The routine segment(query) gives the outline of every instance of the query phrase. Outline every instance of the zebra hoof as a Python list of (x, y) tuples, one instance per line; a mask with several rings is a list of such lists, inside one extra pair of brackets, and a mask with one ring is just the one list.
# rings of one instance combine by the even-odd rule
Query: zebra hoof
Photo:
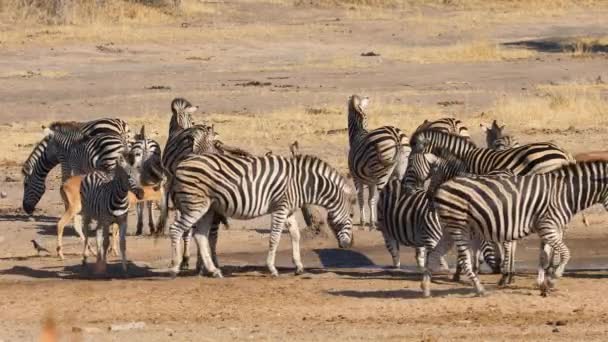
[(189, 259), (188, 261), (185, 257), (184, 259), (181, 263), (179, 269), (183, 271), (188, 270), (189, 268)]
[(279, 276), (278, 271), (274, 270), (272, 272), (271, 270), (270, 276), (273, 278), (278, 278)]
[(297, 276), (304, 274), (304, 269), (302, 268), (297, 268), (294, 273), (296, 277)]
[(509, 276), (507, 274), (503, 274), (500, 279), (498, 283), (499, 288), (500, 287), (504, 287), (508, 285), (509, 283)]
[(212, 278), (223, 278), (223, 276), (221, 270), (217, 269), (219, 270), (214, 271), (212, 274)]
[(460, 274), (457, 273), (453, 275), (452, 280), (454, 282), (460, 282), (461, 278), (460, 280)]

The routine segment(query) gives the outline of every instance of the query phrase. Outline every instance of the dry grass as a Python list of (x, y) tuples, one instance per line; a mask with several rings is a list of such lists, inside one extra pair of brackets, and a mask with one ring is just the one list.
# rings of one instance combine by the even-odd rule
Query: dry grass
[(416, 47), (407, 48), (389, 47), (379, 50), (382, 55), (388, 59), (405, 62), (426, 64), (433, 63), (468, 62), (478, 62), (523, 59), (533, 57), (536, 53), (532, 50), (520, 48), (506, 48), (486, 40), (480, 40), (478, 41), (460, 43), (446, 46)]
[(581, 128), (591, 127), (595, 128), (605, 126), (608, 122), (608, 85), (602, 83), (598, 84), (586, 83), (568, 83), (556, 85), (541, 85), (537, 87), (535, 92), (519, 97), (500, 97), (492, 109), (488, 111), (491, 117), (501, 120), (511, 127), (522, 129), (528, 128), (543, 129), (547, 128), (566, 129), (570, 127)]

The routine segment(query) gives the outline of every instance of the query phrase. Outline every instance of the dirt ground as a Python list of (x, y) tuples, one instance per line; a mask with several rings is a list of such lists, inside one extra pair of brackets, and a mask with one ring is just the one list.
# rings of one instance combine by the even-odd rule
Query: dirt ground
[[(268, 277), (264, 263), (268, 239), (269, 217), (231, 223), (231, 229), (220, 231), (219, 254), (225, 279), (202, 278), (190, 272), (172, 281), (165, 272), (169, 262), (169, 240), (128, 236), (129, 279), (120, 278), (118, 259), (113, 258), (108, 279), (95, 279), (80, 263), (80, 243), (69, 227), (63, 244), (68, 257), (62, 262), (53, 255), (37, 256), (29, 241), (34, 238), (53, 252), (55, 245), (55, 223), (62, 210), (57, 169), (49, 176), (47, 191), (32, 218), (21, 211), (22, 185), (20, 167), (41, 135), (40, 125), (56, 120), (84, 120), (105, 116), (125, 117), (135, 130), (143, 123), (162, 144), (166, 140), (170, 101), (179, 95), (201, 107), (196, 120), (213, 122), (224, 142), (258, 152), (287, 153), (287, 143), (299, 139), (303, 152), (322, 156), (345, 173), (347, 144), (345, 106), (347, 97), (356, 92), (372, 98), (370, 125), (397, 124), (409, 134), (424, 119), (456, 114), (469, 126), (475, 141), (483, 143), (479, 123), (495, 119), (508, 123), (508, 130), (522, 142), (552, 141), (574, 153), (608, 148), (605, 141), (608, 119), (608, 42), (580, 54), (555, 49), (561, 42), (578, 37), (596, 37), (606, 33), (606, 6), (559, 12), (504, 15), (499, 11), (488, 12), (426, 6), (379, 10), (367, 7), (294, 5), (282, 2), (241, 1), (217, 3), (212, 17), (188, 18), (182, 23), (157, 26), (158, 35), (134, 39), (129, 35), (79, 41), (54, 37), (54, 31), (42, 31), (19, 42), (2, 42), (6, 28), (0, 27), (0, 192), (0, 267), (0, 341), (34, 340), (45, 330), (56, 330), (62, 341), (144, 340), (376, 340), (606, 340), (608, 329), (608, 303), (601, 293), (608, 290), (608, 245), (607, 216), (602, 209), (589, 210), (590, 227), (583, 227), (579, 215), (574, 219), (566, 238), (574, 256), (555, 293), (547, 298), (540, 297), (534, 281), (539, 242), (532, 236), (518, 248), (517, 265), (521, 273), (515, 286), (496, 288), (497, 275), (481, 275), (490, 296), (477, 298), (469, 284), (452, 282), (447, 274), (435, 275), (431, 299), (422, 299), (412, 251), (402, 250), (402, 270), (393, 270), (379, 233), (357, 230), (353, 250), (339, 250), (333, 236), (304, 239), (302, 252), (307, 274), (293, 277), (288, 234), (283, 236), (277, 262), (281, 275), (277, 280)], [(490, 48), (498, 57), (479, 51), (457, 57), (453, 45), (470, 43), (476, 49)], [(109, 331), (110, 325), (144, 321), (141, 329)], [(514, 98), (525, 115), (512, 117), (506, 103)], [(554, 96), (553, 89), (575, 84), (575, 94)], [(547, 111), (528, 117), (529, 109), (547, 99)], [(135, 231), (135, 217), (131, 217), (130, 232)], [(369, 51), (381, 56), (362, 57)], [(167, 37), (173, 29), (182, 33)]]

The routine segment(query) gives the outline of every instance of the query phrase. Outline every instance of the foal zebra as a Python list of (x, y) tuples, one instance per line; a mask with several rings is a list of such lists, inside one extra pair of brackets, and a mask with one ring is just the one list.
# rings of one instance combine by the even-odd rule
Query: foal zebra
[(376, 206), (376, 192), (382, 190), (391, 177), (402, 178), (409, 151), (406, 135), (398, 128), (391, 126), (385, 126), (369, 131), (367, 127), (367, 116), (365, 110), (369, 102), (367, 97), (362, 98), (357, 95), (352, 95), (348, 102), (348, 116), (349, 150), (348, 161), (349, 169), (354, 181), (357, 190), (360, 213), (360, 224), (364, 227), (366, 219), (364, 207), (364, 197), (365, 187), (369, 188), (368, 202), (370, 213), (370, 229), (374, 228), (376, 220), (375, 210)]
[[(145, 126), (142, 126), (140, 133), (136, 136), (129, 155), (133, 160), (129, 160), (135, 168), (136, 167), (142, 176), (140, 182), (144, 185), (153, 185), (149, 182), (157, 183), (161, 180), (156, 177), (150, 177), (148, 172), (152, 170), (146, 170), (146, 180), (143, 176), (144, 168), (150, 169), (155, 167), (149, 164), (155, 160), (160, 164), (161, 152), (160, 145), (154, 140), (147, 137), (145, 130)], [(136, 206), (137, 218), (137, 226), (136, 235), (141, 235), (143, 231), (144, 207), (147, 206), (148, 214), (148, 223), (150, 231), (153, 232), (156, 227), (155, 226), (153, 212), (153, 201), (148, 201), (144, 202), (138, 202)], [(156, 178), (156, 180), (149, 179), (151, 178)]]
[(504, 149), (517, 147), (521, 144), (513, 137), (509, 135), (505, 135), (503, 132), (505, 126), (499, 126), (496, 120), (494, 120), (491, 125), (484, 124), (480, 124), (482, 129), (486, 134), (486, 141), (488, 148), (496, 150), (504, 150)]
[(126, 255), (126, 234), (129, 203), (129, 190), (133, 191), (137, 198), (142, 198), (143, 193), (141, 188), (131, 189), (130, 179), (137, 176), (130, 174), (133, 169), (122, 156), (118, 158), (117, 165), (111, 174), (103, 171), (96, 171), (86, 174), (82, 179), (80, 187), (83, 220), (85, 229), (85, 240), (83, 254), (83, 265), (86, 265), (88, 254), (88, 236), (90, 230), (96, 230), (97, 254), (97, 263), (96, 272), (105, 273), (107, 261), (107, 252), (110, 244), (109, 235), (110, 225), (119, 224), (120, 246), (123, 272), (127, 272)]
[(299, 242), (300, 234), (294, 212), (305, 204), (320, 205), (328, 210), (328, 223), (335, 233), (340, 248), (349, 248), (353, 242), (351, 209), (350, 204), (351, 191), (344, 178), (330, 165), (316, 157), (305, 155), (288, 158), (273, 155), (261, 157), (255, 157), (212, 154), (192, 155), (178, 164), (172, 186), (173, 202), (180, 213), (179, 218), (172, 224), (170, 231), (173, 264), (171, 270), (173, 276), (178, 273), (181, 257), (178, 252), (180, 237), (196, 223), (195, 237), (204, 266), (214, 277), (222, 277), (221, 271), (217, 269), (209, 253), (208, 235), (215, 213), (239, 219), (250, 219), (271, 213), (272, 217), (269, 252), (266, 262), (272, 276), (279, 276), (275, 264), (275, 255), (283, 228), (287, 226), (291, 236), (293, 261), (296, 267), (296, 274), (300, 274), (304, 271), (300, 256)]
[(548, 174), (510, 177), (457, 177), (441, 185), (434, 198), (434, 205), (442, 227), (451, 235), (457, 246), (459, 263), (463, 266), (463, 270), (473, 283), (479, 296), (484, 293), (484, 289), (476, 275), (471, 271), (469, 245), (470, 234), (477, 234), (485, 239), (500, 242), (518, 240), (535, 231), (543, 242), (559, 254), (560, 260), (554, 274), (545, 277), (545, 271), (549, 264), (549, 257), (546, 249), (542, 248), (537, 280), (543, 296), (547, 294), (552, 286), (553, 276), (560, 277), (570, 257), (570, 253), (562, 239), (562, 231), (576, 213), (598, 203), (602, 203), (608, 211), (608, 162), (583, 162), (566, 165)]

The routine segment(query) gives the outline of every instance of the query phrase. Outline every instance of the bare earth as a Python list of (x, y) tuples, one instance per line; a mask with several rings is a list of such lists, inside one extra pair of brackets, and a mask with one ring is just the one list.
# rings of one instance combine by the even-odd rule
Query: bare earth
[[(486, 61), (444, 61), (430, 64), (381, 57), (387, 46), (432, 47), (479, 39), (500, 43), (606, 34), (605, 8), (525, 20), (521, 19), (493, 22), (482, 28), (462, 29), (462, 12), (422, 7), (425, 19), (436, 20), (421, 27), (411, 19), (420, 13), (383, 11), (379, 14), (350, 13), (348, 8), (323, 8), (251, 2), (224, 3), (212, 22), (193, 18), (184, 30), (219, 32), (225, 36), (188, 40), (182, 37), (162, 43), (150, 38), (135, 42), (69, 42), (27, 41), (0, 49), (0, 190), (8, 195), (0, 200), (0, 341), (34, 340), (39, 337), (45, 323), (56, 327), (62, 340), (195, 340), (376, 340), (606, 340), (608, 329), (608, 268), (607, 216), (599, 209), (589, 210), (590, 227), (584, 227), (577, 215), (566, 235), (573, 257), (565, 277), (558, 282), (557, 291), (547, 298), (540, 297), (535, 285), (535, 267), (538, 257), (538, 239), (527, 238), (518, 250), (518, 269), (522, 271), (515, 286), (496, 288), (497, 275), (481, 275), (491, 295), (482, 298), (474, 297), (470, 284), (452, 282), (447, 274), (435, 275), (432, 299), (422, 299), (411, 249), (402, 250), (402, 270), (393, 270), (379, 232), (355, 231), (355, 249), (339, 251), (333, 236), (303, 239), (303, 253), (307, 274), (293, 277), (289, 236), (284, 234), (277, 260), (282, 274), (277, 280), (268, 277), (264, 263), (268, 239), (269, 218), (235, 222), (220, 233), (219, 254), (226, 279), (202, 278), (191, 272), (173, 281), (164, 273), (169, 262), (169, 239), (129, 236), (130, 279), (120, 278), (118, 259), (112, 261), (109, 279), (94, 279), (80, 264), (81, 245), (69, 227), (63, 242), (68, 256), (62, 263), (54, 255), (37, 257), (29, 241), (35, 238), (53, 252), (55, 245), (55, 224), (62, 211), (57, 170), (49, 178), (47, 191), (32, 219), (21, 212), (22, 186), (20, 166), (41, 136), (40, 125), (56, 120), (84, 120), (105, 116), (123, 116), (137, 129), (145, 123), (164, 144), (169, 117), (169, 103), (175, 96), (185, 97), (200, 106), (199, 119), (213, 122), (225, 142), (258, 152), (286, 153), (288, 141), (302, 140), (304, 152), (319, 155), (346, 172), (347, 138), (343, 131), (331, 136), (327, 129), (346, 127), (346, 97), (357, 92), (372, 97), (372, 114), (391, 106), (403, 111), (371, 120), (376, 124), (402, 124), (408, 135), (430, 112), (435, 117), (455, 114), (468, 124), (476, 141), (482, 144), (478, 123), (493, 119), (491, 108), (501, 99), (534, 96), (535, 86), (577, 82), (600, 84), (608, 79), (608, 59), (605, 52), (583, 57), (537, 49), (532, 57)], [(526, 122), (508, 128), (522, 142), (553, 141), (572, 152), (607, 149), (605, 117), (569, 128), (551, 124), (531, 130)], [(143, 321), (143, 329), (113, 332), (109, 325)], [(324, 111), (339, 111), (339, 120), (324, 118)], [(606, 101), (608, 86), (600, 89), (600, 100)], [(380, 57), (360, 57), (368, 51), (380, 53)], [(322, 114), (308, 115), (310, 109), (320, 109)], [(452, 25), (451, 14), (461, 21)], [(135, 232), (133, 216), (130, 231)]]

